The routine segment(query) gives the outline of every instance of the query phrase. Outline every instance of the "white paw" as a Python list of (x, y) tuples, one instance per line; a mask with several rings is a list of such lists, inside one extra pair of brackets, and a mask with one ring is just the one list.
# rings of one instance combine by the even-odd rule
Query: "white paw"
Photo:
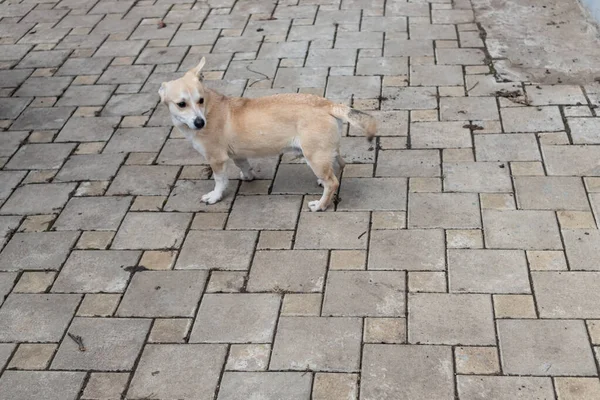
[(310, 201), (308, 204), (309, 209), (314, 212), (321, 211), (325, 211), (326, 208), (322, 208), (320, 204), (321, 204), (320, 200), (316, 200), (314, 201)]
[(255, 177), (252, 171), (248, 171), (250, 172), (248, 174), (244, 174), (244, 172), (240, 171), (240, 179), (244, 181), (251, 181), (255, 179)]
[(222, 197), (222, 193), (213, 190), (213, 191), (210, 192), (202, 196), (201, 201), (208, 204), (213, 204), (219, 201)]
[(317, 178), (317, 184), (318, 186), (323, 187), (323, 180), (319, 178), (318, 180)]

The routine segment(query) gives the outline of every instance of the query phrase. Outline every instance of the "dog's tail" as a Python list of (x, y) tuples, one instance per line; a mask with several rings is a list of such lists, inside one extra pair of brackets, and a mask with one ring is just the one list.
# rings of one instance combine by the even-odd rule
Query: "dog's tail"
[(350, 107), (343, 104), (337, 104), (333, 103), (330, 108), (330, 114), (336, 118), (345, 122), (349, 122), (353, 126), (362, 129), (365, 133), (368, 140), (372, 141), (377, 131), (377, 123), (375, 118), (368, 114)]

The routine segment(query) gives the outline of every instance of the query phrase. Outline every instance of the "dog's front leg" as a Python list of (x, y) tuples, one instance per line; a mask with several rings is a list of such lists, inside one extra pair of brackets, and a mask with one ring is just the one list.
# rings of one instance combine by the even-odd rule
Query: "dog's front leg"
[(221, 200), (226, 189), (228, 184), (228, 180), (226, 168), (227, 164), (226, 161), (211, 161), (210, 165), (212, 169), (215, 182), (215, 186), (214, 190), (202, 196), (201, 201), (209, 204), (213, 204)]
[(240, 174), (240, 178), (245, 181), (250, 181), (254, 180), (255, 176), (253, 170), (251, 166), (246, 158), (234, 158), (234, 162), (237, 167), (241, 170)]

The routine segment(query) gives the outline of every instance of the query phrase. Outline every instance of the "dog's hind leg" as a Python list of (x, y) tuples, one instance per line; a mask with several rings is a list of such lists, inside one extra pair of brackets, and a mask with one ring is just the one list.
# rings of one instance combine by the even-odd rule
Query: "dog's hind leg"
[(308, 204), (311, 211), (325, 211), (332, 202), (334, 194), (335, 194), (339, 186), (339, 182), (335, 174), (333, 167), (333, 159), (328, 153), (318, 153), (309, 155), (305, 153), (308, 164), (324, 187), (323, 195), (320, 200), (312, 201)]
[(255, 176), (252, 168), (250, 164), (246, 158), (237, 158), (233, 160), (236, 166), (241, 170), (240, 174), (240, 178), (245, 181), (250, 181), (254, 180)]
[(228, 184), (227, 167), (226, 160), (224, 161), (211, 161), (210, 165), (212, 169), (215, 182), (215, 186), (214, 190), (202, 196), (201, 201), (209, 204), (213, 204), (221, 200), (226, 189)]

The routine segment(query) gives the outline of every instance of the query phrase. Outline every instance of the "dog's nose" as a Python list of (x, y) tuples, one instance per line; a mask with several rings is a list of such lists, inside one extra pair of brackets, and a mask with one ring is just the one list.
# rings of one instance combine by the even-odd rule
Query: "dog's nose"
[(194, 124), (197, 129), (201, 129), (205, 126), (205, 122), (204, 119), (200, 118), (201, 117), (196, 117), (194, 121)]

